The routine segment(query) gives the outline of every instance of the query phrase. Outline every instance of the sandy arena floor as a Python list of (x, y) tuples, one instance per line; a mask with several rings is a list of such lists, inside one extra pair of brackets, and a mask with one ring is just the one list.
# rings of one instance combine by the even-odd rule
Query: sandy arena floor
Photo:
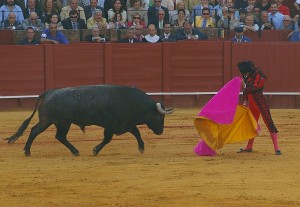
[(193, 120), (199, 109), (176, 109), (175, 113), (166, 117), (164, 134), (160, 136), (155, 135), (145, 126), (139, 126), (145, 145), (145, 154), (140, 154), (137, 148), (137, 143), (134, 137), (129, 134), (114, 137), (111, 143), (104, 148), (97, 157), (92, 155), (92, 148), (102, 140), (102, 129), (94, 126), (86, 128), (86, 134), (82, 133), (77, 126), (73, 126), (69, 134), (69, 140), (80, 152), (80, 157), (75, 157), (61, 144), (54, 139), (55, 131), (53, 126), (37, 137), (31, 148), (31, 157), (24, 157), (23, 149), (31, 128), (37, 121), (37, 114), (34, 118), (26, 132), (17, 142), (10, 145), (1, 139), (13, 135), (22, 122), (30, 115), (32, 111), (0, 111), (0, 174), (0, 207), (25, 206), (88, 206), (108, 206), (131, 207), (135, 206), (164, 207), (228, 207), (273, 207), (300, 206), (300, 124), (300, 110), (272, 110), (272, 114), (279, 131), (279, 143), (283, 156), (274, 156), (272, 143), (264, 124), (261, 123), (262, 129), (261, 133), (255, 144), (253, 153), (243, 154), (236, 153), (246, 143), (231, 144), (218, 151), (218, 157), (198, 157), (193, 152), (193, 148), (197, 144), (199, 137), (193, 125)]

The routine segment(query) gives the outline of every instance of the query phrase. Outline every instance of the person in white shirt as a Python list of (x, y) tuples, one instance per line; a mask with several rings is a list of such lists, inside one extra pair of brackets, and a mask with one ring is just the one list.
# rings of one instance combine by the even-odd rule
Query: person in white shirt
[(143, 38), (142, 42), (154, 43), (161, 42), (161, 40), (159, 36), (157, 34), (157, 30), (154, 24), (149, 24), (148, 29), (148, 34)]
[(254, 16), (252, 15), (247, 15), (245, 19), (245, 21), (244, 30), (257, 31), (259, 30), (259, 26), (256, 24), (254, 24)]

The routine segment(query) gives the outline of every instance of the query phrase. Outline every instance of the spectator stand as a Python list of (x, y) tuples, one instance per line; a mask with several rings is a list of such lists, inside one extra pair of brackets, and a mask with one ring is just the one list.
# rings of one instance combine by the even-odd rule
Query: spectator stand
[[(24, 30), (15, 30), (13, 31), (11, 30), (8, 32), (4, 30), (0, 30), (0, 36), (5, 35), (6, 39), (2, 41), (1, 40), (1, 44), (17, 44), (18, 42), (26, 37), (26, 31)], [(61, 30), (61, 31), (67, 38), (70, 42), (70, 43), (83, 42), (85, 41), (85, 36), (91, 34), (91, 30), (89, 29), (86, 29), (82, 30)], [(100, 34), (104, 36), (112, 42), (116, 42), (121, 39), (125, 37), (126, 33), (126, 29), (110, 29), (106, 30), (101, 28), (100, 33)], [(209, 39), (214, 40), (220, 39), (221, 41), (224, 37), (224, 30), (219, 28), (210, 28), (202, 29), (204, 28), (199, 28), (200, 31), (207, 34), (209, 38)], [(42, 31), (36, 31), (37, 39), (41, 36)], [(143, 35), (147, 35), (147, 29), (143, 29), (142, 32)], [(171, 33), (176, 33), (177, 29), (173, 29)], [(10, 39), (9, 36), (13, 36)], [(7, 40), (11, 40), (9, 41), (5, 41)]]

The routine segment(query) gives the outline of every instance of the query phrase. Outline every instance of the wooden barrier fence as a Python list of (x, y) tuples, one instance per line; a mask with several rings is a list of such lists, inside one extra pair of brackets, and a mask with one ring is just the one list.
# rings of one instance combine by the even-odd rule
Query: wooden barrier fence
[[(174, 95), (154, 96), (154, 98), (163, 101), (166, 105), (181, 106), (200, 106), (204, 104), (211, 98), (213, 93), (217, 91), (232, 78), (238, 75), (236, 64), (240, 61), (250, 59), (263, 68), (268, 78), (265, 91), (282, 93), (283, 95), (268, 95), (271, 107), (282, 108), (300, 108), (299, 95), (284, 95), (287, 92), (300, 93), (300, 85), (297, 80), (300, 76), (298, 52), (300, 48), (300, 44), (287, 42), (233, 43), (226, 41), (182, 41), (184, 42), (150, 44), (150, 43), (125, 44), (117, 43), (94, 44), (88, 43), (81, 44), (55, 45), (21, 46), (11, 45), (1, 46), (0, 53), (1, 62), (0, 69), (0, 96), (11, 96), (36, 95), (48, 89), (82, 85), (101, 84), (113, 84), (126, 85), (139, 88), (149, 93), (180, 93), (180, 95)], [(34, 99), (0, 99), (0, 108), (32, 107)], [(200, 92), (209, 92), (211, 95), (200, 95)], [(192, 92), (199, 95), (183, 95)]]

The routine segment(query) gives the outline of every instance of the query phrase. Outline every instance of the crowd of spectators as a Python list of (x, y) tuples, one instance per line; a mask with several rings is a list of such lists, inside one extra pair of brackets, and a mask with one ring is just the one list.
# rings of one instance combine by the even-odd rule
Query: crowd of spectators
[[(94, 42), (103, 42), (110, 41), (101, 37), (95, 39), (93, 35), (99, 33), (99, 30), (106, 29), (128, 29), (126, 39), (121, 41), (134, 42), (131, 37), (137, 36), (140, 42), (158, 42), (167, 40), (168, 32), (176, 29), (176, 33), (172, 35), (170, 39), (180, 39), (184, 38), (197, 39), (206, 39), (207, 35), (201, 33), (197, 28), (219, 28), (227, 30), (244, 31), (249, 30), (255, 32), (263, 30), (289, 30), (293, 31), (290, 36), (296, 41), (294, 36), (299, 33), (298, 25), (299, 25), (300, 0), (296, 0), (292, 9), (284, 4), (283, 0), (217, 0), (0, 0), (0, 15), (1, 29), (24, 30), (28, 33), (33, 31), (42, 31), (42, 38), (46, 37), (52, 39), (56, 43), (66, 43), (69, 41), (63, 40), (61, 30), (92, 29), (91, 35), (88, 39)], [(147, 28), (148, 34), (143, 37), (140, 31)]]

